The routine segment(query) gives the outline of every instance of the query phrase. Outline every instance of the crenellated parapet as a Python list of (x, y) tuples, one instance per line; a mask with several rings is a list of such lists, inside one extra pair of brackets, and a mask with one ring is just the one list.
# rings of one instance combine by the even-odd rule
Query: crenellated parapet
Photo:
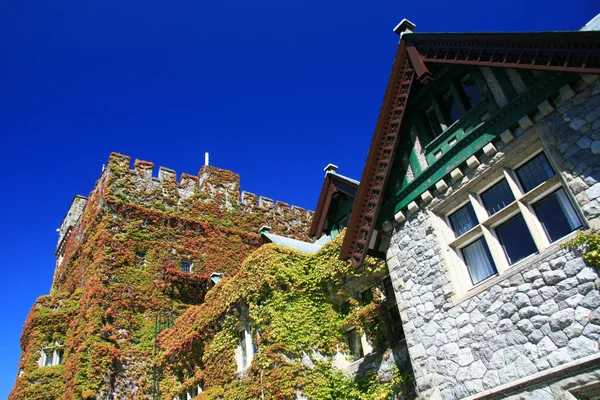
[(130, 204), (195, 219), (205, 220), (235, 227), (254, 233), (262, 223), (269, 223), (282, 234), (300, 238), (307, 238), (308, 228), (314, 212), (240, 190), (240, 176), (234, 172), (211, 166), (203, 166), (196, 177), (182, 172), (178, 180), (176, 171), (160, 166), (156, 175), (154, 163), (136, 159), (131, 168), (131, 157), (112, 152), (105, 173), (108, 174), (107, 198), (115, 202)]

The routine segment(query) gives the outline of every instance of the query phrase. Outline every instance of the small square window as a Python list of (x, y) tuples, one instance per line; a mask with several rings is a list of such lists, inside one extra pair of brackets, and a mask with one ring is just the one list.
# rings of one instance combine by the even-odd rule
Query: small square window
[(556, 174), (550, 165), (544, 153), (540, 153), (540, 154), (517, 169), (516, 168), (516, 173), (525, 192), (528, 192)]
[(551, 242), (553, 242), (559, 239), (582, 226), (581, 222), (566, 194), (564, 190), (560, 189), (534, 204), (533, 207), (538, 218)]
[(452, 214), (448, 217), (452, 228), (456, 237), (458, 237), (465, 233), (477, 225), (477, 221), (474, 210), (471, 203), (468, 203)]
[(537, 248), (523, 217), (521, 213), (496, 228), (496, 232), (508, 260), (511, 265), (537, 252)]
[(190, 262), (185, 262), (185, 261), (181, 263), (181, 271), (184, 273), (191, 273), (192, 271), (192, 267)]
[(507, 181), (503, 179), (489, 189), (484, 192), (480, 195), (484, 204), (489, 216), (493, 215), (511, 203), (515, 200), (514, 196), (511, 191)]
[(498, 273), (492, 258), (487, 244), (483, 238), (481, 238), (461, 249), (473, 284), (476, 284)]
[(361, 305), (365, 306), (366, 305), (371, 303), (373, 299), (373, 294), (371, 288), (370, 288), (360, 292), (360, 299)]

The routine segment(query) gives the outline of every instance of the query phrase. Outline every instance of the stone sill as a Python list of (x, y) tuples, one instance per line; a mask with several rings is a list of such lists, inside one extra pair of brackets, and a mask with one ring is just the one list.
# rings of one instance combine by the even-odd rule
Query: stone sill
[(546, 258), (556, 253), (561, 250), (561, 245), (576, 236), (583, 228), (574, 231), (555, 242), (550, 244), (550, 246), (540, 253), (532, 255), (510, 267), (505, 273), (489, 278), (470, 289), (464, 296), (453, 301), (453, 305), (457, 305), (488, 290), (492, 287), (511, 277), (528, 269), (534, 264), (540, 263)]

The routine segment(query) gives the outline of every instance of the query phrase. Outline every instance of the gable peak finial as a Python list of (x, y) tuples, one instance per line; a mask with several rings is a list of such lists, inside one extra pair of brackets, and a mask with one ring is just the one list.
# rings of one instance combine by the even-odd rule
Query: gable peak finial
[(334, 164), (330, 163), (324, 168), (324, 171), (327, 173), (332, 172), (336, 172), (338, 168), (338, 166)]
[(393, 31), (401, 36), (405, 33), (412, 33), (416, 27), (416, 25), (407, 19), (403, 19), (393, 30)]

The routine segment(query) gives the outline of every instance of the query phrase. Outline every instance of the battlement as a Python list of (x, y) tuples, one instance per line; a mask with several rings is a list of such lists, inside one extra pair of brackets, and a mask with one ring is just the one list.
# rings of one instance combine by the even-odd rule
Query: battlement
[[(117, 201), (136, 204), (147, 208), (151, 208), (188, 217), (207, 217), (209, 213), (215, 214), (215, 208), (201, 206), (207, 203), (216, 203), (221, 211), (238, 212), (245, 214), (265, 214), (266, 219), (286, 221), (287, 229), (282, 229), (281, 233), (305, 235), (303, 225), (312, 220), (313, 212), (262, 196), (240, 190), (240, 176), (231, 171), (211, 166), (202, 166), (196, 176), (184, 173), (177, 179), (176, 170), (160, 166), (156, 175), (154, 163), (137, 159), (132, 165), (130, 156), (115, 153), (111, 153), (105, 173), (109, 174), (107, 198)], [(216, 218), (220, 216), (211, 215)]]
[(64, 243), (70, 232), (73, 226), (77, 223), (83, 212), (85, 206), (87, 202), (87, 198), (80, 195), (76, 195), (73, 200), (64, 218), (58, 231), (59, 235), (57, 246), (57, 252), (59, 252), (61, 247)]

